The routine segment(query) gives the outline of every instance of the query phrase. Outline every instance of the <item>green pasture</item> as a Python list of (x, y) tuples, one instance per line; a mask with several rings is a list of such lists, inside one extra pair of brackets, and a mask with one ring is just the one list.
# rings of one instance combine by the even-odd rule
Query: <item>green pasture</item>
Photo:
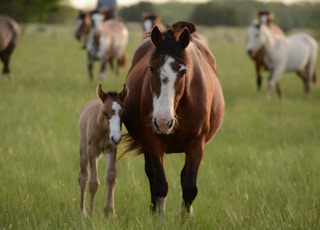
[[(0, 83), (0, 229), (148, 229), (320, 229), (320, 84), (313, 87), (309, 97), (304, 97), (302, 82), (293, 74), (286, 74), (282, 76), (283, 99), (279, 100), (274, 92), (268, 101), (266, 97), (266, 72), (262, 92), (257, 92), (253, 64), (245, 52), (245, 41), (246, 29), (232, 28), (200, 28), (210, 41), (210, 48), (215, 55), (226, 102), (225, 121), (219, 133), (206, 147), (198, 178), (199, 192), (193, 206), (195, 215), (193, 219), (179, 219), (181, 201), (180, 174), (184, 160), (184, 154), (165, 155), (165, 165), (169, 186), (166, 210), (166, 222), (160, 222), (147, 211), (150, 203), (149, 185), (144, 172), (144, 157), (128, 154), (117, 163), (118, 173), (115, 200), (117, 218), (103, 216), (103, 207), (105, 196), (104, 178), (105, 162), (102, 157), (99, 164), (100, 187), (98, 191), (93, 217), (84, 221), (80, 218), (79, 205), (79, 189), (77, 178), (79, 164), (77, 123), (82, 106), (88, 101), (97, 98), (95, 91), (98, 81), (89, 81), (86, 66), (86, 55), (81, 46), (73, 37), (73, 26), (28, 25), (20, 42), (12, 57), (13, 81), (1, 77)], [(129, 65), (121, 71), (121, 77), (116, 77), (110, 70), (103, 86), (104, 90), (121, 90)], [(142, 37), (140, 24), (128, 24), (130, 36), (128, 51), (130, 60)], [(95, 68), (96, 75), (100, 66), (97, 62)], [(320, 62), (318, 61), (318, 77), (320, 74)], [(120, 144), (119, 153), (124, 148)]]

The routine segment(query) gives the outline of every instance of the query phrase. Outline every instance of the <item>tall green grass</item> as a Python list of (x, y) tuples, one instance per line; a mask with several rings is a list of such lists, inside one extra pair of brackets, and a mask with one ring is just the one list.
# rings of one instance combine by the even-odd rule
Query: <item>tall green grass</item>
[[(178, 219), (181, 202), (180, 173), (184, 160), (184, 154), (165, 155), (165, 165), (169, 186), (166, 211), (166, 222), (160, 222), (148, 212), (150, 198), (148, 181), (144, 173), (143, 157), (130, 154), (121, 159), (117, 164), (118, 172), (115, 201), (117, 218), (103, 216), (103, 206), (105, 195), (104, 174), (105, 170), (104, 159), (100, 159), (99, 172), (101, 184), (97, 194), (93, 217), (84, 221), (80, 218), (79, 207), (79, 188), (77, 183), (78, 163), (78, 145), (77, 122), (82, 106), (88, 101), (96, 98), (95, 90), (98, 83), (97, 79), (90, 82), (87, 74), (86, 63), (86, 54), (72, 36), (73, 27), (61, 26), (28, 25), (12, 60), (13, 81), (1, 78), (0, 83), (1, 100), (0, 105), (0, 214), (0, 229), (210, 229), (320, 229), (320, 157), (319, 152), (320, 140), (319, 136), (320, 124), (320, 90), (318, 85), (313, 88), (309, 97), (304, 96), (301, 81), (293, 74), (284, 74), (281, 80), (284, 99), (278, 100), (274, 91), (270, 100), (266, 100), (266, 72), (262, 92), (257, 92), (253, 64), (245, 54), (245, 30), (229, 28), (201, 28), (202, 32), (208, 36), (211, 48), (217, 60), (218, 69), (226, 101), (226, 115), (222, 129), (206, 147), (198, 178), (199, 193), (194, 203), (195, 218), (183, 220)], [(126, 73), (130, 65), (117, 78), (111, 70), (102, 86), (106, 90), (121, 90)], [(129, 24), (130, 38), (129, 49), (129, 60), (142, 39), (138, 24)], [(98, 72), (100, 64), (96, 63), (94, 72)], [(120, 144), (119, 153), (124, 149)]]

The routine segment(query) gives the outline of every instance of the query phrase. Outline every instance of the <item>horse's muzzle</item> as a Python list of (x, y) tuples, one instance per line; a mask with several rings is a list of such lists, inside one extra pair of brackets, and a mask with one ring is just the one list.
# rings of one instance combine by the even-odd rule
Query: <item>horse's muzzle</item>
[(172, 130), (174, 126), (174, 119), (153, 118), (153, 126), (155, 130), (158, 134), (168, 134), (172, 133)]
[(81, 35), (77, 34), (75, 34), (75, 38), (78, 40), (82, 39), (81, 38)]
[(250, 48), (249, 50), (247, 50), (248, 55), (251, 56), (252, 56), (253, 52)]

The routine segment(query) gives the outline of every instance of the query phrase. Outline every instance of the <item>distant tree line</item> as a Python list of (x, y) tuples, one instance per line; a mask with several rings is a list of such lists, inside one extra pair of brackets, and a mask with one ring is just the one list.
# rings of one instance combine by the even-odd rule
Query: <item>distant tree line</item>
[(191, 21), (197, 24), (205, 26), (236, 26), (245, 27), (249, 25), (253, 20), (257, 18), (257, 10), (269, 10), (274, 13), (275, 17), (274, 21), (284, 29), (287, 30), (294, 28), (320, 28), (320, 3), (313, 3), (303, 2), (296, 4), (287, 5), (282, 3), (268, 3), (251, 0), (241, 1), (230, 1), (226, 0), (214, 1), (213, 0), (207, 3), (198, 4), (180, 3), (175, 1), (162, 4), (153, 4), (146, 2), (141, 2), (133, 6), (121, 8), (119, 13), (126, 21), (141, 21), (141, 12), (151, 12), (162, 16), (163, 21), (170, 23), (180, 20), (184, 20)]
[[(203, 26), (230, 26), (247, 27), (253, 20), (257, 18), (257, 10), (266, 9), (272, 11), (275, 16), (274, 22), (286, 30), (293, 28), (311, 28), (316, 29), (320, 28), (320, 3), (312, 3), (302, 2), (298, 4), (286, 5), (282, 3), (267, 3), (254, 0), (248, 0), (244, 1), (240, 0), (212, 0), (207, 3), (195, 4), (172, 1), (161, 4), (153, 4), (149, 2), (140, 2), (134, 5), (120, 8), (118, 13), (125, 21), (140, 22), (142, 12), (154, 13), (160, 15), (165, 23), (170, 24), (176, 21), (181, 20), (190, 21)], [(68, 0), (2, 0), (0, 4), (0, 13), (14, 17), (17, 21), (24, 22), (66, 23), (70, 21), (74, 22), (78, 11), (65, 5)]]

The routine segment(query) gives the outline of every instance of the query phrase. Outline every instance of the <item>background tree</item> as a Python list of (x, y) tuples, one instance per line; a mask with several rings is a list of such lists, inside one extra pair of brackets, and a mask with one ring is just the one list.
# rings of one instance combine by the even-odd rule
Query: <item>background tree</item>
[(58, 12), (61, 6), (61, 0), (2, 0), (0, 4), (0, 15), (7, 15), (12, 17), (21, 22), (44, 21), (46, 20), (48, 15), (54, 12)]

